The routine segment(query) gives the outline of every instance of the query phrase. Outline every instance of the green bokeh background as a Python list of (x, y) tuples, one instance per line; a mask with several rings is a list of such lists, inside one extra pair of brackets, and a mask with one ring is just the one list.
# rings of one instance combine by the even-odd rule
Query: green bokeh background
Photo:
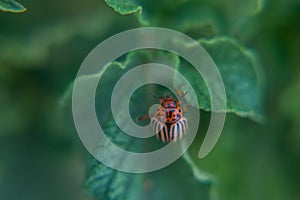
[[(135, 15), (120, 15), (100, 0), (86, 1), (80, 0), (50, 1), (24, 0), (20, 2), (27, 8), (26, 12), (19, 14), (0, 12), (0, 200), (18, 200), (52, 199), (75, 200), (93, 199), (82, 187), (85, 175), (87, 153), (77, 135), (71, 118), (70, 101), (65, 99), (69, 88), (81, 63), (90, 50), (106, 38), (121, 31), (141, 26)], [(264, 108), (266, 115), (266, 121), (263, 125), (228, 113), (223, 133), (215, 148), (207, 158), (196, 161), (202, 169), (218, 177), (216, 189), (219, 199), (238, 200), (266, 199), (283, 200), (300, 200), (300, 92), (300, 59), (299, 55), (300, 39), (300, 2), (295, 0), (269, 0), (264, 2), (261, 12), (250, 18), (245, 29), (238, 30), (234, 16), (225, 22), (218, 17), (209, 8), (203, 7), (209, 19), (221, 25), (215, 30), (208, 26), (190, 29), (185, 32), (196, 40), (200, 37), (211, 38), (217, 35), (229, 35), (257, 53), (261, 59), (266, 85), (264, 91)], [(162, 25), (180, 30), (176, 25), (176, 12), (167, 11), (156, 15), (156, 23), (163, 21)], [(225, 1), (218, 7), (232, 11), (238, 1)], [(163, 4), (153, 3), (148, 8), (165, 8), (168, 2)], [(196, 154), (199, 146), (192, 146), (191, 151)]]

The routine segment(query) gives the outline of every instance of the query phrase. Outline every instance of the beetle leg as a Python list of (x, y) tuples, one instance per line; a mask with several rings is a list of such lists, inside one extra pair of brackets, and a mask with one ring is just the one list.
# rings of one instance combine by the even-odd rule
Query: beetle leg
[(185, 105), (183, 105), (183, 113), (185, 114), (187, 110), (187, 106)]
[(147, 115), (142, 115), (144, 116), (141, 116), (137, 118), (136, 119), (137, 123), (138, 122), (142, 120), (146, 120), (151, 118)]

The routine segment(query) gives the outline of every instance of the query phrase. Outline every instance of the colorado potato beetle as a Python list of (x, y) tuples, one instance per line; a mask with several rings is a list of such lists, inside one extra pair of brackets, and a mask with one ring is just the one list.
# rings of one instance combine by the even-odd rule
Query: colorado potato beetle
[[(181, 138), (186, 132), (188, 127), (188, 123), (186, 118), (184, 115), (186, 110), (185, 106), (181, 106), (181, 99), (187, 94), (185, 93), (177, 100), (170, 96), (165, 96), (160, 98), (153, 95), (152, 96), (158, 100), (160, 104), (157, 109), (151, 117), (151, 124), (155, 133), (157, 138), (164, 142), (169, 142), (174, 141), (174, 142)], [(141, 117), (137, 120), (145, 119), (145, 117)]]

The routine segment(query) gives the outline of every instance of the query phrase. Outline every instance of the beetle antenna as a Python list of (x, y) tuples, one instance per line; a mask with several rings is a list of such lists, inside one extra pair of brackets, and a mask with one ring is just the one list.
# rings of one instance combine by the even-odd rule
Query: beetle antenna
[(180, 101), (185, 97), (188, 92), (186, 92), (180, 97)]
[(152, 93), (151, 92), (151, 96), (156, 99), (159, 100), (161, 99), (155, 95)]

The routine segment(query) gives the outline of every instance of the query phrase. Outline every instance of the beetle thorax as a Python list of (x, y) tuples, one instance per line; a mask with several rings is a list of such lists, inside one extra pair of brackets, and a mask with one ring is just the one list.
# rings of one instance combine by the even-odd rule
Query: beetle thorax
[(166, 98), (161, 101), (161, 106), (163, 106), (165, 108), (176, 108), (177, 104), (176, 106), (176, 103), (173, 98)]

